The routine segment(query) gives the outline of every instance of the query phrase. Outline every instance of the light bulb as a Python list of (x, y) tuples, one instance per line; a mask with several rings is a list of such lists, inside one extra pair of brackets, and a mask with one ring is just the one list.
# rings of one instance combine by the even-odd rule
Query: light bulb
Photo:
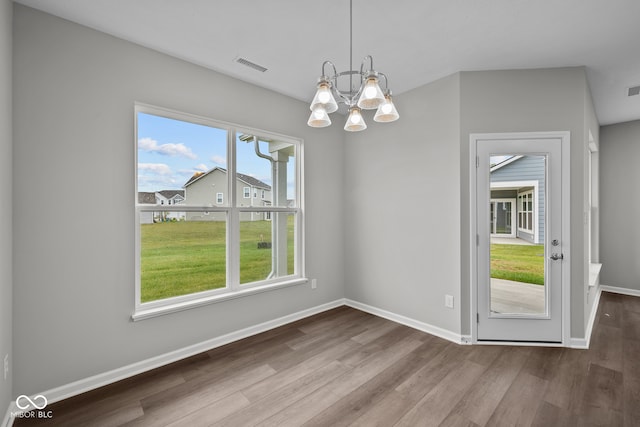
[(378, 108), (380, 104), (385, 100), (384, 96), (378, 84), (378, 79), (375, 77), (368, 77), (361, 95), (358, 101), (357, 106), (362, 109), (374, 109)]
[(368, 99), (374, 98), (375, 97), (377, 92), (375, 88), (376, 87), (368, 86), (367, 86), (364, 92), (364, 96)]

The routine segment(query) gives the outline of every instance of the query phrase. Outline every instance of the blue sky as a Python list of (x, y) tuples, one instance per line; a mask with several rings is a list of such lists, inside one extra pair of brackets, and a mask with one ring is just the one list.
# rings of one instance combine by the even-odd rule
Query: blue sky
[[(211, 127), (138, 112), (138, 191), (152, 192), (171, 189), (180, 189), (194, 173), (207, 171), (217, 166), (226, 169), (227, 131)], [(255, 155), (253, 143), (238, 142), (236, 146), (237, 156), (238, 172), (252, 176), (270, 185), (272, 184), (271, 179), (270, 162)], [(261, 147), (261, 152), (267, 152), (266, 147)]]

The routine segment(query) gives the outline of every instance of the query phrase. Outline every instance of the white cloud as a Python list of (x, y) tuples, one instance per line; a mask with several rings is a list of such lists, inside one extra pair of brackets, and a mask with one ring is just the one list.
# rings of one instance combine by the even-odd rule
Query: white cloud
[(147, 171), (153, 174), (158, 175), (172, 175), (172, 170), (168, 165), (161, 163), (139, 163), (138, 168), (139, 172), (142, 171)]
[(181, 143), (176, 144), (172, 143), (163, 144), (159, 145), (157, 141), (151, 138), (141, 138), (138, 142), (138, 148), (146, 151), (174, 157), (179, 156), (185, 157), (191, 159), (196, 159), (197, 157), (191, 150), (190, 148)]
[(216, 164), (221, 165), (226, 165), (226, 158), (222, 156), (217, 155), (213, 155), (210, 160)]
[(209, 168), (204, 164), (203, 163), (196, 165), (194, 168), (195, 171), (201, 171), (205, 172), (209, 170)]

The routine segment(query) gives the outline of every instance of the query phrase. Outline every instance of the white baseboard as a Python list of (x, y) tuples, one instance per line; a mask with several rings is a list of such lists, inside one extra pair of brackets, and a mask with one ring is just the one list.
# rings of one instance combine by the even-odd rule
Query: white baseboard
[(240, 330), (180, 349), (103, 373), (86, 378), (40, 393), (47, 398), (48, 402), (52, 403), (78, 395), (86, 392), (145, 372), (224, 345), (282, 326), (307, 317), (341, 306), (346, 304), (343, 298), (335, 301), (301, 311)]
[(413, 328), (439, 337), (458, 344), (469, 344), (463, 341), (462, 335), (419, 321), (397, 314), (372, 306), (348, 299), (346, 299), (344, 304), (357, 309)]
[(622, 294), (624, 295), (640, 297), (640, 290), (633, 289), (627, 288), (616, 287), (603, 285), (600, 285), (600, 289), (603, 291), (614, 293)]
[(594, 324), (598, 308), (602, 290), (602, 286), (599, 286), (594, 301), (592, 305), (591, 311), (585, 332), (585, 338), (571, 338), (569, 345), (569, 347), (579, 349), (588, 349), (590, 345), (590, 342)]

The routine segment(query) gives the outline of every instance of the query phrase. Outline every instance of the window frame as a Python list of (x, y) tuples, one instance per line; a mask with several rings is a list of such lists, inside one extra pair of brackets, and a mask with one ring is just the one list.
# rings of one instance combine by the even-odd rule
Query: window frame
[(243, 188), (243, 198), (246, 199), (250, 199), (251, 197), (251, 187), (245, 186)]
[(216, 204), (220, 205), (224, 205), (224, 193), (222, 192), (217, 192), (216, 195)]
[[(141, 103), (134, 103), (134, 195), (135, 229), (135, 293), (134, 310), (131, 318), (135, 321), (258, 293), (309, 282), (305, 275), (304, 212), (304, 197), (303, 166), (304, 144), (302, 139), (196, 115)], [(221, 129), (227, 131), (227, 173), (228, 179), (226, 191), (230, 196), (226, 206), (193, 206), (180, 204), (166, 205), (145, 205), (138, 202), (138, 113), (148, 114)], [(223, 212), (227, 214), (226, 227), (227, 238), (226, 263), (227, 278), (226, 287), (141, 303), (141, 218), (143, 212), (174, 211)], [(256, 206), (242, 206), (240, 197), (237, 192), (238, 180), (235, 167), (236, 149), (236, 137), (240, 134), (250, 134), (271, 140), (278, 140), (295, 146), (295, 207)], [(295, 219), (294, 248), (294, 273), (283, 277), (271, 278), (251, 283), (240, 284), (240, 216), (242, 212), (265, 212), (265, 216), (271, 216), (271, 212), (293, 213)]]
[[(518, 230), (524, 232), (531, 234), (535, 231), (534, 223), (536, 219), (534, 212), (536, 207), (534, 201), (534, 190), (532, 189), (517, 193), (518, 207)], [(521, 224), (522, 223), (531, 227), (530, 228), (522, 227)], [(529, 203), (531, 203), (531, 210), (529, 210)], [(522, 215), (523, 221), (519, 221)]]

